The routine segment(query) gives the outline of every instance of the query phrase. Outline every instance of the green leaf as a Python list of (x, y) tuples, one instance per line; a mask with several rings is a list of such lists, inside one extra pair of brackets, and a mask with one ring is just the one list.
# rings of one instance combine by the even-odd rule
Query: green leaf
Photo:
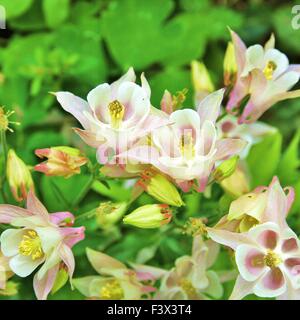
[(43, 0), (43, 10), (47, 25), (51, 28), (55, 28), (56, 27), (66, 20), (69, 14), (70, 6), (70, 0)]
[(17, 17), (21, 15), (29, 9), (33, 1), (34, 0), (1, 0), (0, 3), (5, 9), (6, 11), (6, 16), (8, 19)]
[(299, 154), (300, 132), (300, 130), (298, 130), (288, 147), (284, 153), (279, 163), (277, 171), (279, 177), (282, 185), (289, 185), (299, 181), (300, 177), (300, 172), (298, 171), (300, 163)]
[(116, 183), (116, 181), (110, 181), (104, 184), (100, 181), (95, 181), (92, 186), (92, 189), (96, 192), (110, 199), (117, 201), (128, 201), (130, 198), (131, 194), (131, 190), (125, 187), (123, 183)]
[(247, 160), (252, 178), (252, 188), (256, 187), (260, 185), (267, 185), (270, 183), (273, 176), (276, 172), (277, 167), (279, 162), (281, 153), (282, 137), (280, 133), (276, 132), (275, 134), (269, 135), (266, 137), (259, 143), (253, 146), (248, 156)]

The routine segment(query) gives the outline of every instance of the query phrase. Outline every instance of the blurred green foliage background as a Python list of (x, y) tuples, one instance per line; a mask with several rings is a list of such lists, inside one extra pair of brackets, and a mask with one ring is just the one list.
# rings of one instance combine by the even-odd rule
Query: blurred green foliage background
[[(229, 35), (227, 26), (238, 32), (247, 44), (264, 43), (274, 31), (277, 40), (276, 47), (286, 53), (292, 63), (300, 63), (300, 31), (293, 30), (291, 26), (292, 15), (291, 8), (300, 1), (258, 0), (94, 0), (88, 1), (72, 0), (0, 0), (7, 12), (7, 30), (0, 30), (0, 104), (16, 112), (12, 120), (21, 122), (21, 126), (16, 127), (15, 133), (8, 134), (8, 142), (27, 164), (33, 165), (38, 162), (34, 154), (35, 149), (58, 145), (76, 146), (82, 149), (95, 161), (94, 150), (85, 146), (70, 129), (77, 125), (72, 117), (63, 112), (53, 96), (48, 92), (64, 90), (83, 97), (98, 84), (115, 80), (132, 65), (138, 74), (144, 71), (151, 84), (153, 105), (158, 106), (163, 92), (166, 88), (173, 93), (184, 88), (190, 89), (184, 106), (193, 106), (193, 92), (190, 73), (190, 63), (192, 59), (203, 60), (211, 72), (216, 87), (222, 87), (223, 59)], [(86, 241), (75, 247), (78, 275), (86, 275), (94, 273), (84, 257), (84, 247), (89, 246), (106, 252), (124, 261), (138, 261), (169, 268), (177, 257), (189, 253), (191, 241), (178, 232), (171, 237), (165, 236), (169, 230), (145, 231), (129, 228), (106, 231), (96, 230), (95, 221), (89, 221)], [(275, 172), (280, 175), (283, 185), (289, 183), (297, 185), (300, 192), (298, 151), (299, 133), (294, 139), (287, 152), (282, 155), (300, 125), (299, 98), (275, 106), (264, 115), (263, 120), (279, 128), (281, 133), (257, 146), (250, 155), (249, 166), (256, 169), (253, 184), (268, 183)], [(66, 180), (62, 178), (47, 178), (35, 172), (34, 177), (38, 193), (50, 211), (71, 210), (68, 206), (80, 193), (82, 186), (88, 182), (89, 177), (85, 174)], [(73, 208), (75, 213), (82, 213), (96, 207), (101, 200), (124, 201), (129, 199), (131, 193), (116, 181), (109, 181), (110, 190), (100, 184), (94, 186), (94, 191), (88, 194), (79, 208)], [(218, 186), (212, 192), (212, 197), (202, 202), (202, 195), (186, 195), (185, 217), (197, 215), (218, 214), (220, 207), (218, 200), (222, 194)], [(21, 281), (20, 292), (17, 298), (34, 299), (30, 277)], [(62, 299), (74, 299), (82, 297), (67, 286), (51, 298)], [(222, 259), (223, 252), (216, 268), (232, 268), (232, 262), (227, 258)], [(153, 201), (148, 196), (142, 195), (135, 206)], [(262, 160), (261, 152), (266, 148), (270, 151)], [(228, 199), (222, 197), (221, 206), (227, 206)]]

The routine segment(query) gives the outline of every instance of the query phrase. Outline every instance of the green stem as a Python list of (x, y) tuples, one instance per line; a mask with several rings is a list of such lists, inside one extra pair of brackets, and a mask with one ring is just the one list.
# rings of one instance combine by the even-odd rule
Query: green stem
[(72, 208), (76, 208), (78, 205), (85, 197), (89, 191), (91, 187), (95, 180), (94, 176), (92, 175), (91, 175), (85, 186), (84, 186), (79, 194), (75, 199), (72, 204)]
[(95, 209), (92, 210), (87, 212), (86, 212), (82, 214), (76, 216), (76, 223), (79, 220), (83, 219), (87, 218), (85, 219), (89, 219), (95, 216), (97, 213)]

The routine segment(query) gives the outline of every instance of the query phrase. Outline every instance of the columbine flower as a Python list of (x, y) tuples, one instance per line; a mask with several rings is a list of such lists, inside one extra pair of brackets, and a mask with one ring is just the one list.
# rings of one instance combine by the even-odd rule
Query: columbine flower
[(179, 110), (174, 112), (170, 115), (170, 122), (172, 125), (154, 131), (152, 135), (153, 141), (153, 146), (141, 146), (133, 148), (122, 156), (145, 163), (150, 163), (155, 167), (175, 180), (184, 192), (188, 191), (193, 187), (200, 192), (204, 191), (210, 175), (215, 165), (216, 161), (225, 159), (239, 152), (245, 146), (245, 142), (239, 139), (227, 138), (229, 139), (218, 139), (215, 123), (218, 117), (223, 96), (224, 90), (219, 90), (205, 98), (200, 104), (197, 112), (190, 109)]
[(199, 300), (208, 299), (212, 297), (217, 299), (222, 297), (223, 291), (218, 275), (213, 271), (208, 269), (214, 264), (219, 252), (219, 247), (217, 244), (210, 240), (204, 242), (201, 236), (195, 236), (193, 243), (192, 256), (184, 256), (177, 259), (174, 268), (163, 276), (160, 288), (155, 298), (157, 299), (178, 300)]
[(154, 170), (149, 169), (143, 171), (140, 176), (141, 178), (138, 180), (137, 185), (139, 187), (150, 195), (157, 200), (168, 205), (180, 207), (184, 204), (178, 191), (174, 185), (163, 175), (159, 173)]
[(237, 113), (239, 109), (243, 108), (242, 113), (239, 119), (239, 123), (250, 123), (255, 121), (266, 111), (273, 105), (278, 102), (283, 100), (295, 98), (300, 96), (300, 90), (288, 91), (299, 81), (300, 73), (300, 65), (290, 65), (288, 59), (285, 54), (274, 48), (275, 41), (273, 35), (263, 48), (261, 45), (254, 45), (247, 48), (237, 34), (231, 31), (232, 40), (234, 45), (235, 56), (237, 65), (237, 78), (230, 96), (227, 106), (227, 110), (232, 113)]
[(7, 229), (2, 233), (0, 238), (3, 255), (9, 258), (9, 265), (12, 271), (17, 275), (21, 277), (26, 277), (32, 273), (37, 267), (41, 266), (39, 270), (34, 277), (33, 286), (38, 299), (46, 299), (55, 282), (57, 273), (61, 262), (65, 264), (71, 278), (73, 274), (75, 263), (73, 254), (71, 249), (76, 243), (84, 238), (84, 228), (61, 227), (74, 221), (73, 215), (68, 212), (62, 212), (49, 214), (46, 209), (31, 191), (28, 195), (27, 200), (27, 209), (23, 209), (15, 206), (4, 204), (0, 205), (0, 222), (10, 224), (19, 229)]
[(17, 155), (14, 150), (10, 149), (8, 153), (7, 158), (7, 179), (12, 193), (15, 199), (20, 202), (26, 198), (29, 190), (34, 187), (33, 181), (31, 175), (29, 168), (26, 165)]
[(144, 285), (141, 281), (153, 280), (154, 276), (150, 273), (140, 272), (138, 273), (133, 270), (127, 268), (124, 264), (113, 258), (103, 253), (87, 248), (86, 252), (89, 261), (93, 267), (100, 275), (96, 276), (90, 276), (74, 279), (73, 282), (74, 285), (85, 297), (104, 300), (137, 300), (142, 298), (142, 296), (150, 292), (155, 291), (155, 288), (150, 286)]
[(95, 209), (96, 215), (96, 220), (97, 224), (100, 228), (107, 229), (111, 228), (113, 226), (122, 218), (126, 211), (128, 204), (125, 202), (116, 203), (108, 202), (104, 202), (99, 205), (99, 207)]
[(41, 158), (48, 158), (48, 160), (42, 163), (35, 166), (35, 170), (44, 173), (48, 176), (61, 176), (67, 178), (80, 173), (80, 167), (86, 164), (88, 160), (78, 149), (64, 146), (54, 147), (43, 149), (37, 149), (35, 152), (36, 155)]
[(170, 222), (172, 218), (172, 212), (167, 204), (148, 204), (150, 205), (145, 205), (138, 208), (131, 213), (125, 216), (123, 220), (124, 224), (129, 224), (141, 228), (158, 228), (161, 226)]
[(128, 72), (118, 80), (111, 84), (105, 83), (98, 86), (90, 92), (87, 97), (87, 102), (76, 96), (68, 92), (59, 92), (55, 93), (58, 101), (65, 110), (73, 115), (81, 124), (85, 130), (76, 129), (76, 131), (87, 144), (98, 149), (97, 155), (98, 159), (101, 163), (106, 163), (116, 154), (127, 149), (142, 137), (146, 135), (152, 130), (167, 123), (167, 116), (162, 112), (152, 107), (150, 101), (150, 87), (143, 73), (141, 77), (142, 86), (136, 85), (134, 72), (131, 67)]
[[(268, 202), (275, 201), (274, 196), (281, 188), (277, 177), (274, 177), (269, 187), (262, 186), (257, 188), (251, 192), (241, 196), (237, 199), (232, 202), (229, 209), (229, 213), (220, 220), (216, 226), (216, 228), (220, 228), (225, 229), (232, 231), (239, 232), (245, 232), (249, 230), (249, 229), (265, 220), (265, 218), (268, 214)], [(282, 196), (285, 200), (287, 204), (289, 209), (294, 199), (294, 189), (288, 187), (283, 190), (285, 191)]]
[(249, 294), (253, 293), (261, 297), (274, 297), (294, 299), (300, 297), (300, 243), (295, 233), (290, 229), (285, 220), (292, 202), (290, 197), (286, 196), (277, 179), (273, 181), (273, 185), (269, 192), (266, 208), (261, 220), (261, 224), (252, 228), (247, 232), (241, 234), (223, 230), (207, 228), (208, 234), (214, 241), (232, 248), (235, 252), (235, 257), (238, 269), (240, 273), (230, 299), (240, 299)]

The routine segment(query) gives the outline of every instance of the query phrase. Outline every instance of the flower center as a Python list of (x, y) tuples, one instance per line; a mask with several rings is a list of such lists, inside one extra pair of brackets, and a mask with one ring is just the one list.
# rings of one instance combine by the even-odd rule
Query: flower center
[(19, 253), (24, 256), (31, 256), (32, 260), (35, 260), (40, 258), (44, 256), (44, 253), (42, 249), (40, 237), (38, 235), (35, 230), (28, 230), (23, 236), (23, 237), (19, 245)]
[(119, 128), (124, 116), (125, 111), (125, 107), (117, 100), (113, 100), (115, 101), (110, 102), (108, 106), (109, 111), (111, 119), (111, 124), (113, 128), (117, 129)]
[(267, 65), (266, 66), (263, 71), (264, 74), (267, 80), (271, 80), (273, 76), (274, 71), (276, 70), (277, 66), (273, 61), (268, 61)]
[(106, 300), (120, 300), (124, 298), (124, 292), (118, 280), (114, 279), (107, 282), (107, 284), (101, 288), (100, 293), (100, 298)]
[(271, 250), (268, 250), (267, 254), (264, 257), (264, 261), (266, 265), (272, 269), (276, 268), (278, 265), (282, 263), (282, 260), (278, 254)]
[(189, 160), (193, 159), (195, 155), (194, 141), (192, 134), (193, 133), (189, 131), (189, 132), (182, 134), (180, 140), (180, 150), (182, 155), (188, 160)]
[(190, 280), (186, 279), (182, 279), (181, 281), (180, 279), (180, 284), (181, 288), (182, 288), (189, 298), (190, 299), (195, 299), (197, 296), (197, 292), (195, 288), (192, 284)]

